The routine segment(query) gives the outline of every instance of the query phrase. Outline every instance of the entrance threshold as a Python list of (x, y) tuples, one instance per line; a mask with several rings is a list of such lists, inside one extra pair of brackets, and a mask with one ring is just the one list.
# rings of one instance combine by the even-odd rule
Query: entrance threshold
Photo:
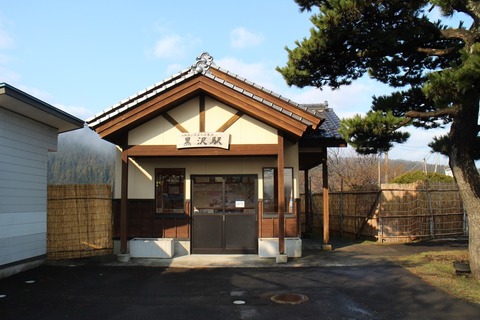
[(128, 265), (132, 265), (155, 267), (197, 268), (241, 268), (264, 267), (273, 267), (277, 266), (275, 259), (267, 258), (263, 258), (256, 254), (192, 254), (188, 255), (178, 256), (167, 259), (147, 259), (141, 258), (131, 259), (128, 263)]

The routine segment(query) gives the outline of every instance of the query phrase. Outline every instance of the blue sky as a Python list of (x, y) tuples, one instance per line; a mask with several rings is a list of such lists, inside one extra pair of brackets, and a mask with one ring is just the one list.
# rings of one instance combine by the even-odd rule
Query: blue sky
[[(311, 13), (301, 13), (293, 0), (262, 1), (258, 0), (229, 1), (213, 0), (195, 1), (191, 0), (169, 1), (139, 0), (135, 1), (111, 0), (81, 1), (47, 0), (40, 1), (24, 0), (20, 1), (5, 1), (0, 7), (0, 82), (6, 82), (78, 117), (85, 120), (124, 99), (192, 65), (199, 54), (206, 52), (213, 56), (215, 64), (263, 86), (299, 103), (327, 102), (341, 118), (368, 111), (372, 96), (386, 94), (390, 88), (365, 78), (352, 85), (333, 92), (329, 89), (303, 88), (288, 87), (279, 73), (275, 71), (275, 66), (284, 66), (287, 60), (286, 46), (294, 48), (294, 42), (308, 36), (312, 25), (309, 19)], [(390, 158), (434, 162), (436, 157), (430, 155), (427, 144), (437, 132), (416, 130), (407, 144), (395, 147), (390, 153)], [(442, 157), (440, 164), (446, 164)]]

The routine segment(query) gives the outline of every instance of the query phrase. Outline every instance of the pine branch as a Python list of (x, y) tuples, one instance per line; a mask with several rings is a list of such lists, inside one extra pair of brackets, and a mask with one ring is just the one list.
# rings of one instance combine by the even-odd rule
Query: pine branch
[(404, 126), (406, 126), (410, 124), (413, 120), (413, 117), (405, 117), (405, 119), (399, 123), (393, 128), (393, 131), (395, 131), (400, 128)]
[(413, 111), (409, 111), (404, 115), (408, 118), (418, 118), (422, 119), (436, 117), (442, 117), (446, 116), (455, 117), (459, 111), (459, 110), (458, 106), (454, 108), (449, 108), (428, 112)]
[(474, 32), (465, 29), (455, 28), (457, 29), (453, 29), (449, 28), (451, 29), (444, 29), (440, 31), (443, 37), (450, 39), (459, 39), (465, 42), (468, 48), (469, 47), (475, 43), (475, 37), (476, 39)]
[(450, 54), (459, 49), (452, 47), (449, 48), (442, 49), (434, 48), (417, 48), (417, 52), (426, 54), (428, 56), (445, 56)]

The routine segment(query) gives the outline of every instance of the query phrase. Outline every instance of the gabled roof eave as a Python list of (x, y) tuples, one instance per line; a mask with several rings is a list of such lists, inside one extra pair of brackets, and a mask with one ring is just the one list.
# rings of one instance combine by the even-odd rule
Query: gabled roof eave
[(57, 129), (59, 133), (65, 132), (78, 129), (84, 127), (84, 121), (35, 97), (12, 86), (6, 83), (0, 83), (0, 106), (11, 111), (47, 125)]
[[(249, 99), (250, 104), (258, 106), (261, 110), (268, 110), (272, 114), (273, 126), (286, 132), (293, 137), (300, 138), (306, 131), (315, 130), (325, 123), (324, 111), (328, 105), (317, 104), (311, 105), (299, 104), (228, 71), (214, 65), (211, 57), (207, 54), (202, 54), (191, 68), (186, 69), (114, 105), (103, 112), (94, 116), (86, 121), (89, 127), (98, 132), (108, 127), (111, 123), (116, 123), (116, 129), (109, 129), (108, 136), (124, 129), (117, 119), (122, 119), (134, 114), (133, 110), (147, 104), (151, 101), (177, 87), (193, 81), (194, 78), (207, 79), (216, 83), (222, 92), (232, 91), (232, 95), (243, 97), (242, 99)], [(217, 98), (222, 98), (204, 87), (204, 92)], [(259, 117), (256, 113), (250, 113), (260, 121), (269, 119)], [(223, 97), (228, 103), (229, 97)], [(233, 103), (229, 103), (233, 107), (238, 107)], [(124, 121), (125, 125), (133, 122)], [(231, 97), (230, 102), (236, 100)], [(209, 82), (205, 79), (204, 83)]]

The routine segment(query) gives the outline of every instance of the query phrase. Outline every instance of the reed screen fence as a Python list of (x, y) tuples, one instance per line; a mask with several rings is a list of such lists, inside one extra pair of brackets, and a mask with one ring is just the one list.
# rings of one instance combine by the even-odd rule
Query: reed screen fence
[(113, 249), (112, 232), (112, 191), (110, 185), (49, 185), (48, 189), (47, 212), (47, 259), (66, 259), (88, 257), (112, 253)]
[[(411, 184), (382, 184), (381, 190), (363, 191), (337, 191), (329, 193), (329, 203), (330, 235), (350, 238), (374, 238), (382, 242), (405, 242), (436, 238), (468, 236), (468, 216), (464, 209), (456, 184), (452, 183), (430, 183), (426, 182)], [(306, 215), (304, 206), (303, 206), (302, 229), (305, 233), (321, 234), (323, 229), (323, 194), (310, 195), (311, 205)], [(302, 201), (302, 205), (306, 202)]]

